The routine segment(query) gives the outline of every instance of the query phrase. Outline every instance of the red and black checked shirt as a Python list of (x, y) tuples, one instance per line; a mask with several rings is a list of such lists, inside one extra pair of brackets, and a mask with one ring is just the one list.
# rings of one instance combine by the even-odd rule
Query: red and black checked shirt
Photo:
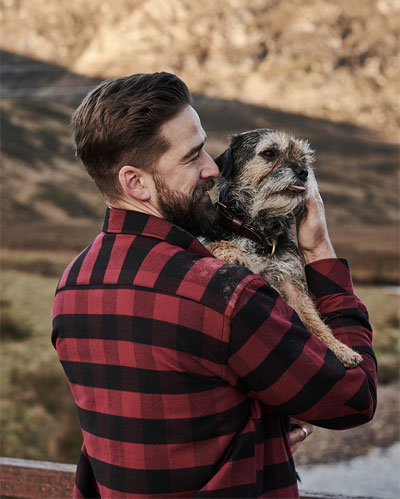
[(333, 259), (316, 262), (306, 267), (309, 287), (320, 312), (339, 338), (362, 353), (365, 359), (357, 369), (346, 370), (326, 347), (306, 330), (296, 314), (263, 279), (244, 268), (215, 259), (199, 242), (184, 231), (161, 219), (136, 212), (107, 209), (103, 231), (66, 269), (59, 283), (55, 298), (53, 339), (59, 358), (68, 377), (79, 415), (84, 441), (76, 475), (75, 497), (175, 498), (180, 497), (257, 497), (298, 498), (295, 471), (288, 439), (289, 415), (325, 428), (341, 429), (363, 424), (372, 418), (376, 402), (376, 370), (366, 309), (354, 294), (348, 269), (344, 261)]

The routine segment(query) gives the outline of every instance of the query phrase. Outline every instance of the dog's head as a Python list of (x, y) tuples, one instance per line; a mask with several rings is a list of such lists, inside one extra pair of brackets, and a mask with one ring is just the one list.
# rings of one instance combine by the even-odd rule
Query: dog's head
[(215, 160), (221, 171), (219, 183), (221, 202), (238, 206), (242, 203), (244, 207), (251, 216), (255, 216), (262, 210), (267, 210), (270, 216), (283, 216), (292, 214), (301, 208), (305, 202), (317, 189), (315, 178), (311, 166), (313, 162), (314, 153), (307, 141), (295, 138), (287, 133), (270, 129), (259, 129), (231, 136), (230, 147)]

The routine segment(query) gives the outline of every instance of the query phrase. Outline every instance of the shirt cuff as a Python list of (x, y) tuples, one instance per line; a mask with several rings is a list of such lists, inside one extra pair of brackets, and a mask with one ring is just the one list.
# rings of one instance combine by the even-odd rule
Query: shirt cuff
[(328, 295), (337, 294), (354, 294), (354, 290), (348, 262), (346, 259), (329, 258), (313, 262), (305, 266), (305, 271), (307, 282), (311, 295), (318, 299)]

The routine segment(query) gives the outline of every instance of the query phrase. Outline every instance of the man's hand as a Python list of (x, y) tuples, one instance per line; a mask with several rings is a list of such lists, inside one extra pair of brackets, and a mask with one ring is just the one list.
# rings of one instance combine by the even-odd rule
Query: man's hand
[(323, 202), (317, 189), (312, 198), (307, 201), (304, 210), (298, 215), (296, 220), (297, 224), (297, 234), (299, 249), (304, 258), (306, 264), (310, 263), (314, 261), (329, 258), (335, 258), (336, 256), (330, 240), (327, 227)]
[[(294, 418), (290, 418), (291, 423), (292, 425), (292, 429), (289, 434), (289, 441), (292, 454), (296, 451), (299, 445), (305, 440), (306, 436), (305, 431), (306, 431), (308, 437), (313, 431), (313, 425), (301, 421)], [(305, 428), (304, 432), (301, 428)]]

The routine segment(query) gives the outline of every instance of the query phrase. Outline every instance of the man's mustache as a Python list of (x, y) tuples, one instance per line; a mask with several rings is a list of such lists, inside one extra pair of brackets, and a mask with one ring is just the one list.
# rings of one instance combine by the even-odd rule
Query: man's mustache
[(195, 188), (193, 192), (193, 197), (197, 199), (201, 199), (201, 198), (205, 193), (213, 188), (215, 184), (215, 180), (211, 178), (206, 181)]

